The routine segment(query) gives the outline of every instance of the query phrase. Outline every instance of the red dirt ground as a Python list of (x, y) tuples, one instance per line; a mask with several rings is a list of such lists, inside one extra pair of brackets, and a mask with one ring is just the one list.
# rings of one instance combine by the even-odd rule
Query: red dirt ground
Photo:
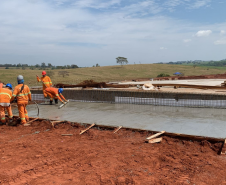
[[(31, 127), (25, 127), (21, 125), (16, 127), (0, 126), (0, 184), (10, 184), (49, 185), (54, 184), (69, 185), (73, 184), (86, 185), (100, 184), (103, 185), (114, 184), (121, 185), (128, 184), (132, 185), (136, 184), (140, 185), (159, 184), (197, 184), (195, 185), (209, 184), (213, 185), (226, 183), (226, 156), (217, 154), (222, 146), (222, 143), (218, 143), (212, 144), (206, 141), (199, 142), (195, 142), (175, 139), (163, 136), (163, 142), (153, 144), (145, 143), (145, 139), (149, 134), (146, 132), (137, 132), (121, 129), (114, 135), (112, 130), (100, 130), (96, 128), (91, 129), (82, 135), (78, 135), (83, 128), (77, 124), (64, 123), (57, 126), (54, 130), (48, 121), (36, 122), (33, 123)], [(73, 136), (63, 136), (60, 134), (73, 134)]]

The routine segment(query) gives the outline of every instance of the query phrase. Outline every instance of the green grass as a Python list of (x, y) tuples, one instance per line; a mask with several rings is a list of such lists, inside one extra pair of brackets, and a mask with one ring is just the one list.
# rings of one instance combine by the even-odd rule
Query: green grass
[[(194, 68), (193, 66), (181, 65), (159, 64), (136, 64), (136, 65), (114, 66), (92, 67), (87, 68), (65, 69), (64, 70), (69, 72), (69, 76), (63, 77), (58, 75), (58, 71), (64, 71), (61, 69), (53, 70), (49, 70), (54, 73), (51, 77), (53, 84), (60, 83), (75, 84), (85, 80), (89, 80), (92, 79), (99, 82), (104, 81), (106, 82), (111, 81), (130, 80), (138, 78), (155, 78), (158, 74), (163, 73), (171, 75), (176, 72), (180, 72), (187, 76), (192, 75), (220, 74), (225, 73), (226, 67), (204, 66), (197, 66)], [(5, 83), (11, 83), (15, 86), (17, 83), (16, 79), (18, 75), (23, 75), (25, 79), (25, 83), (31, 86), (40, 85), (42, 83), (38, 83), (36, 79), (36, 74), (41, 77), (42, 70), (32, 70), (28, 68), (24, 70), (20, 69), (10, 69), (0, 68), (0, 80)], [(48, 76), (48, 70), (47, 71)]]

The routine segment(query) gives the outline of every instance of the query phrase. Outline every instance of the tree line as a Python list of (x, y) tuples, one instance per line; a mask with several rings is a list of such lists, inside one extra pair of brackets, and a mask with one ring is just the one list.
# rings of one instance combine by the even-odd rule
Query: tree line
[(47, 64), (43, 62), (44, 63), (34, 65), (24, 64), (18, 63), (20, 64), (0, 64), (0, 67), (5, 67), (7, 69), (11, 68), (9, 67), (14, 68), (20, 68), (24, 69), (29, 68), (33, 70), (34, 69), (38, 69), (36, 68), (41, 69), (67, 69), (80, 68), (75, 64), (69, 65), (59, 66), (55, 66), (50, 63)]

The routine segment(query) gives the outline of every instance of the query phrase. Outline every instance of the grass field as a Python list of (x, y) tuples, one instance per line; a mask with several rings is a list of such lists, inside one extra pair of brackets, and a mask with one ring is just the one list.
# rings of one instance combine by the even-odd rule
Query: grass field
[[(157, 75), (161, 73), (165, 73), (171, 75), (176, 72), (180, 72), (187, 76), (188, 75), (193, 75), (216, 74), (222, 74), (226, 72), (226, 68), (208, 67), (198, 66), (194, 68), (193, 66), (180, 65), (158, 64), (135, 64), (137, 65), (114, 66), (93, 67), (85, 68), (67, 69), (47, 70), (47, 76), (50, 70), (50, 76), (52, 80), (53, 84), (60, 83), (75, 84), (85, 80), (93, 79), (95, 81), (106, 81), (104, 82), (112, 81), (129, 80), (139, 78), (152, 78), (157, 77)], [(36, 79), (36, 74), (41, 77), (42, 70), (38, 70), (24, 69), (26, 70), (18, 69), (8, 69), (0, 68), (0, 80), (5, 83), (11, 83), (15, 86), (17, 82), (15, 78), (19, 75), (23, 75), (25, 79), (25, 83), (31, 86), (41, 85), (41, 83), (38, 83)], [(64, 77), (58, 74), (60, 70), (61, 71), (68, 71), (69, 75)]]

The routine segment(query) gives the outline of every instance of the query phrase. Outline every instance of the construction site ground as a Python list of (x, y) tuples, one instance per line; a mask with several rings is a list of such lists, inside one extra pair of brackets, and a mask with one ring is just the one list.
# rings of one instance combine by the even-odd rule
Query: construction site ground
[[(114, 134), (112, 130), (101, 130), (96, 128), (92, 128), (83, 134), (78, 134), (85, 128), (79, 124), (66, 122), (67, 123), (56, 125), (54, 129), (49, 121), (34, 121), (31, 126), (27, 127), (20, 125), (16, 127), (4, 126), (0, 126), (0, 184), (24, 184), (41, 185), (46, 184), (50, 185), (55, 184), (67, 185), (76, 184), (84, 185), (103, 184), (103, 185), (114, 184), (122, 185), (127, 184), (193, 184), (226, 184), (226, 159), (225, 155), (218, 155), (223, 143), (210, 143), (206, 141), (198, 142), (174, 139), (164, 136), (162, 142), (151, 144), (145, 142), (145, 138), (151, 134), (144, 132), (138, 132), (122, 129)], [(62, 134), (73, 134), (69, 136), (62, 136)]]

